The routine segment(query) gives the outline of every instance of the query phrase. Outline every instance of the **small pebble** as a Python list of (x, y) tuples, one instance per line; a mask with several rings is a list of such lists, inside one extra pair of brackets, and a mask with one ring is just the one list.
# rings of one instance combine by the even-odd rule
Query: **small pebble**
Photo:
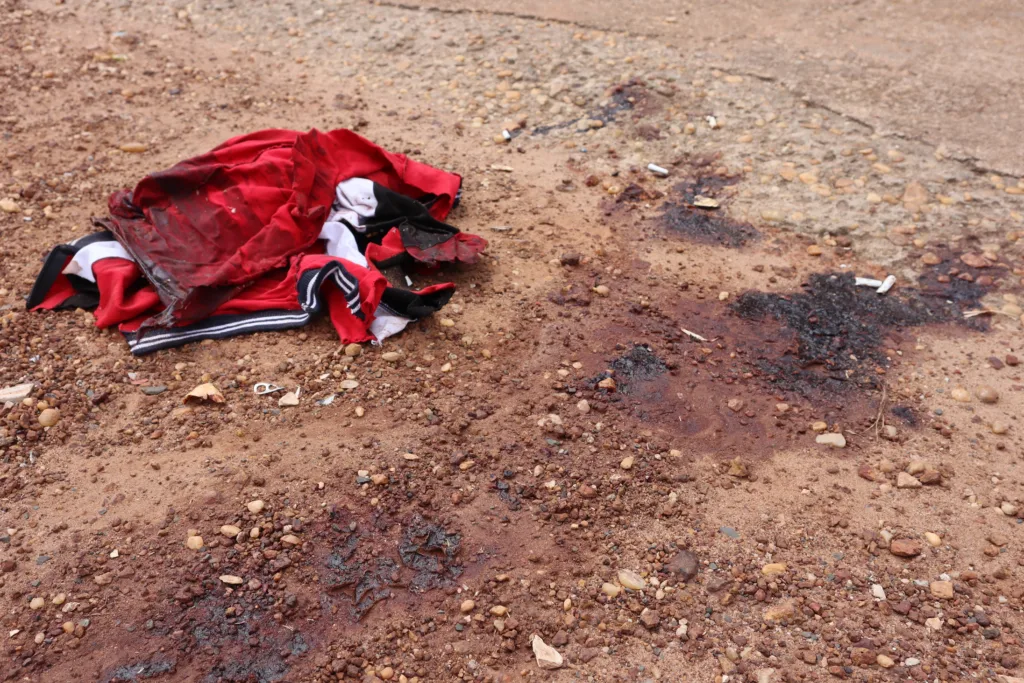
[(828, 433), (824, 434), (819, 434), (816, 438), (816, 443), (826, 445), (837, 448), (844, 448), (847, 443), (844, 435), (840, 433)]
[(60, 414), (58, 410), (53, 408), (47, 408), (41, 412), (38, 418), (39, 424), (44, 427), (51, 427), (57, 424), (60, 419)]
[(999, 398), (998, 392), (994, 388), (984, 385), (977, 389), (975, 393), (977, 397), (982, 403), (989, 404), (994, 404), (998, 402)]

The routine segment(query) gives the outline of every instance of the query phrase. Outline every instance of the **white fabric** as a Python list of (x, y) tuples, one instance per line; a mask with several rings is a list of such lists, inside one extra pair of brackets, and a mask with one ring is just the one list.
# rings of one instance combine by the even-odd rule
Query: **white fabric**
[(373, 188), (373, 182), (364, 178), (353, 178), (339, 183), (336, 189), (336, 201), (328, 218), (328, 222), (347, 222), (352, 228), (362, 232), (361, 226), (364, 218), (371, 218), (375, 216), (378, 203)]
[(133, 261), (129, 254), (119, 242), (111, 240), (95, 242), (79, 249), (72, 259), (63, 270), (64, 275), (75, 275), (93, 283), (97, 282), (93, 271), (93, 265), (101, 259), (110, 258), (118, 258)]
[(334, 221), (328, 221), (323, 226), (318, 238), (326, 242), (326, 253), (331, 256), (343, 258), (364, 267), (368, 267), (367, 259), (359, 250), (355, 238), (350, 229), (345, 223)]
[[(336, 193), (337, 198), (332, 210), (318, 237), (326, 242), (325, 251), (330, 256), (342, 258), (365, 267), (369, 267), (366, 257), (359, 250), (352, 229), (359, 230), (362, 219), (371, 218), (375, 215), (377, 204), (372, 181), (361, 178), (354, 178), (342, 182), (337, 186)], [(379, 306), (369, 327), (369, 332), (376, 338), (377, 343), (404, 330), (411, 320), (385, 311), (384, 306)]]
[(411, 321), (410, 319), (384, 312), (383, 306), (378, 306), (374, 319), (369, 326), (369, 330), (377, 340), (378, 343), (391, 336), (403, 331)]

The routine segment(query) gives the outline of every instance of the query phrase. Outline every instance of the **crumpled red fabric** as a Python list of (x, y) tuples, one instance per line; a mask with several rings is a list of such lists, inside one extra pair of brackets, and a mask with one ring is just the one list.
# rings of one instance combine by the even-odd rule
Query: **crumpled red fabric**
[[(428, 211), (435, 220), (443, 221), (455, 203), (462, 178), (388, 151), (344, 128), (324, 133), (314, 129), (306, 133), (286, 130), (266, 130), (231, 139), (211, 151), (144, 178), (132, 191), (117, 191), (109, 199), (110, 217), (97, 223), (112, 232), (139, 265), (148, 280), (154, 285), (165, 308), (142, 327), (167, 327), (205, 318), (239, 291), (271, 270), (288, 267), (291, 258), (305, 253), (313, 247), (332, 204), (339, 181), (362, 176), (408, 197), (432, 196)], [(468, 243), (457, 235), (449, 246), (439, 245), (423, 256), (433, 260), (474, 260), (487, 243), (479, 238)]]

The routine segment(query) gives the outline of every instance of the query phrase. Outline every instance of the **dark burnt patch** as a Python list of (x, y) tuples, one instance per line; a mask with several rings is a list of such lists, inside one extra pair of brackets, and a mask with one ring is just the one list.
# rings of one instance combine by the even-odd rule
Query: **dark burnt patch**
[(609, 365), (609, 370), (601, 373), (585, 382), (591, 388), (598, 388), (601, 381), (609, 377), (614, 379), (616, 385), (615, 392), (629, 395), (639, 384), (649, 382), (663, 375), (668, 369), (666, 365), (647, 344), (634, 344), (626, 353), (612, 361)]
[(736, 176), (700, 175), (684, 181), (674, 187), (670, 200), (663, 205), (660, 220), (663, 226), (673, 234), (677, 234), (698, 242), (719, 245), (733, 248), (740, 247), (758, 239), (761, 235), (752, 225), (730, 219), (718, 209), (699, 208), (692, 205), (701, 196), (719, 200), (723, 189), (738, 182)]
[(627, 353), (611, 362), (611, 367), (615, 372), (616, 382), (622, 382), (628, 387), (631, 383), (649, 381), (663, 374), (667, 369), (665, 364), (647, 344), (635, 344)]
[(957, 301), (946, 297), (946, 291), (893, 291), (882, 297), (871, 288), (855, 287), (853, 274), (815, 274), (803, 287), (803, 291), (787, 295), (753, 292), (742, 294), (731, 309), (741, 318), (753, 321), (775, 320), (782, 323), (790, 342), (782, 354), (762, 355), (758, 360), (758, 367), (777, 385), (805, 393), (813, 389), (841, 390), (854, 385), (880, 386), (879, 378), (890, 364), (882, 345), (891, 338), (899, 339), (900, 331), (906, 328), (936, 323), (953, 322), (978, 326), (985, 323), (965, 323), (963, 317), (964, 305), (977, 306), (977, 297), (966, 296)]
[(175, 673), (176, 669), (176, 662), (172, 659), (155, 658), (149, 660), (141, 661), (117, 667), (100, 679), (104, 683), (135, 683), (139, 681), (144, 681)]
[(376, 519), (365, 532), (350, 513), (343, 509), (334, 509), (331, 514), (329, 529), (324, 532), (330, 547), (323, 560), (323, 582), (326, 588), (325, 607), (346, 606), (354, 620), (361, 620), (379, 603), (394, 597), (398, 589), (405, 588), (415, 593), (451, 586), (463, 570), (457, 559), (461, 544), (461, 536), (417, 515), (402, 525), (401, 537), (397, 538), (388, 530), (396, 526), (382, 516)]
[(917, 426), (918, 422), (918, 418), (914, 409), (911, 406), (897, 405), (890, 408), (890, 413), (904, 424), (908, 426)]
[[(661, 108), (660, 96), (652, 93), (641, 81), (634, 80), (611, 87), (609, 102), (602, 106), (594, 108), (588, 111), (585, 118), (600, 121), (606, 125), (613, 123), (620, 119), (625, 112), (633, 112), (633, 119), (641, 118)], [(553, 131), (576, 126), (578, 118), (561, 123), (535, 127), (532, 131), (532, 135), (545, 135)], [(587, 131), (578, 131), (580, 135)]]
[(413, 570), (414, 574), (408, 585), (411, 591), (422, 592), (434, 588), (450, 586), (463, 571), (456, 561), (460, 550), (461, 538), (459, 534), (450, 532), (438, 525), (418, 517), (405, 527), (399, 549), (402, 564), (407, 568)]
[(1007, 272), (1008, 268), (1005, 264), (990, 262), (974, 252), (955, 253), (945, 243), (937, 243), (927, 252), (928, 256), (939, 263), (925, 263), (924, 269), (917, 283), (922, 295), (947, 299), (963, 307), (975, 306), (985, 293), (996, 284)]

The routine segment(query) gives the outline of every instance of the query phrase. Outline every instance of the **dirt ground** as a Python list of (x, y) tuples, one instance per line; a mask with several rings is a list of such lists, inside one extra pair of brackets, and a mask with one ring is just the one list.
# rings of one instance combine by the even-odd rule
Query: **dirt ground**
[[(955, 120), (972, 83), (962, 60), (930, 62), (923, 77), (893, 71), (891, 99), (864, 96), (891, 64), (942, 39), (915, 21), (916, 3), (850, 3), (818, 16), (820, 33), (780, 10), (771, 20), (826, 45), (813, 69), (794, 66), (808, 47), (780, 30), (770, 61), (771, 28), (721, 2), (725, 41), (658, 6), (523, 5), (516, 16), (451, 1), (429, 8), (358, 2), (0, 0), (0, 388), (35, 382), (31, 397), (0, 406), (0, 679), (16, 681), (757, 681), (1021, 681), (1022, 619), (1021, 305), (1024, 184), (1019, 174), (1019, 86), (1011, 91), (1015, 54), (972, 104), (1006, 122), (1006, 132), (978, 131)], [(90, 312), (25, 312), (25, 300), (48, 249), (88, 233), (111, 192), (235, 135), (268, 128), (350, 128), (390, 149), (464, 176), (463, 198), (449, 221), (490, 241), (478, 264), (414, 278), (417, 286), (451, 279), (459, 290), (443, 312), (354, 357), (345, 354), (327, 320), (295, 332), (263, 333), (133, 357), (117, 331), (96, 329)], [(1001, 39), (1022, 21), (1009, 7), (1001, 21), (979, 12), (934, 13), (934, 24)], [(284, 409), (251, 390), (257, 380), (302, 388), (300, 406)], [(884, 26), (885, 51), (840, 29), (859, 15)], [(185, 406), (183, 396), (202, 381), (217, 384), (227, 402)], [(537, 636), (563, 656), (561, 669), (541, 668), (530, 645)], [(891, 275), (897, 284), (883, 296), (853, 280)], [(869, 56), (878, 71), (859, 80), (849, 66)], [(977, 59), (987, 65), (1002, 44), (992, 38)], [(44, 428), (38, 418), (55, 407), (60, 421)], [(909, 25), (904, 53), (892, 42)], [(946, 95), (928, 97), (945, 75)], [(641, 11), (659, 19), (642, 31)], [(912, 108), (909, 87), (927, 100)]]

